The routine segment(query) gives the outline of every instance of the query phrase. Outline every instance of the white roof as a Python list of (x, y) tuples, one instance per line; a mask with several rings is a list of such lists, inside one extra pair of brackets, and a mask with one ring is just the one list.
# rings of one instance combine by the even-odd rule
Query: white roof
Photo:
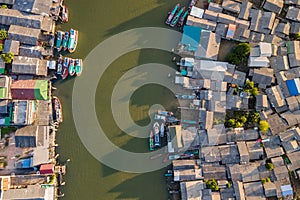
[(227, 64), (229, 63), (225, 62), (220, 62), (204, 60), (200, 60), (199, 65), (200, 63), (200, 68), (201, 70), (216, 71), (221, 71), (225, 72), (227, 69)]
[(249, 57), (249, 58), (248, 66), (251, 67), (267, 67), (269, 66), (269, 62), (270, 62), (268, 58), (266, 57)]
[(193, 6), (191, 10), (190, 15), (198, 18), (202, 18), (204, 13), (204, 10), (195, 6)]
[(186, 57), (182, 59), (185, 60), (187, 62), (195, 63), (194, 62), (194, 58)]
[(260, 42), (259, 47), (260, 45), (260, 56), (262, 56), (271, 57), (272, 53), (272, 47), (271, 43)]

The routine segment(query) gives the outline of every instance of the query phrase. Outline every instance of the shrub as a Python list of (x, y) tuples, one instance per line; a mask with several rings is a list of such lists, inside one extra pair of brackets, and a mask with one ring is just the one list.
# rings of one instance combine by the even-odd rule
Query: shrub
[(235, 119), (229, 119), (227, 122), (228, 126), (231, 127), (235, 127), (236, 121)]
[(205, 181), (207, 187), (215, 191), (219, 190), (219, 187), (217, 181), (215, 179), (212, 179)]
[(270, 171), (274, 169), (274, 165), (271, 163), (269, 162), (265, 164), (265, 167)]
[(1, 54), (1, 57), (3, 61), (7, 64), (11, 64), (14, 58), (14, 54), (10, 52), (6, 53), (8, 54)]
[(5, 29), (1, 29), (0, 32), (0, 40), (3, 40), (7, 38), (7, 31)]
[(265, 120), (261, 120), (259, 123), (259, 129), (264, 133), (266, 133), (268, 130), (269, 129), (269, 125), (267, 121)]
[(263, 179), (261, 180), (263, 185), (266, 183), (266, 179)]
[(245, 116), (241, 116), (240, 119), (241, 123), (243, 123), (243, 124), (247, 122), (247, 117)]
[(266, 180), (266, 182), (271, 182), (270, 178), (267, 177)]
[(231, 185), (229, 181), (227, 184), (227, 188), (231, 188)]
[(4, 4), (2, 5), (1, 6), (2, 9), (7, 9), (8, 7), (8, 6)]

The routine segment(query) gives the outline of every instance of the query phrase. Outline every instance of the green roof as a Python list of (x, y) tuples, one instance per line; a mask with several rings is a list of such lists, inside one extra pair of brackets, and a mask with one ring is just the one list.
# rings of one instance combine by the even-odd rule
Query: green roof
[(46, 100), (50, 99), (48, 97), (48, 84), (47, 80), (36, 80), (35, 86), (34, 89), (34, 95), (35, 99), (40, 100)]
[(0, 99), (6, 99), (7, 95), (7, 88), (0, 88)]

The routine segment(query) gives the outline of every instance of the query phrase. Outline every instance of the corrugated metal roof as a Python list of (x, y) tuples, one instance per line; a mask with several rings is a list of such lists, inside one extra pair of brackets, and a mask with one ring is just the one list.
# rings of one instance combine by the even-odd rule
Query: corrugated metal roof
[(295, 96), (300, 94), (300, 82), (299, 78), (297, 79), (287, 80), (286, 83), (287, 86), (290, 94), (291, 96)]

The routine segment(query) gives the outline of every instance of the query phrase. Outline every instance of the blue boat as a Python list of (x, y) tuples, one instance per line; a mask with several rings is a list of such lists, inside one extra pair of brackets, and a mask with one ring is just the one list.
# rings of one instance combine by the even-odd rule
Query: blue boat
[(62, 43), (64, 35), (64, 32), (60, 31), (59, 30), (56, 34), (56, 38), (55, 47), (57, 50), (58, 51), (60, 51), (62, 47)]
[(73, 29), (70, 30), (70, 35), (68, 45), (67, 44), (69, 52), (72, 53), (74, 52), (77, 46), (78, 36), (78, 31)]
[(179, 26), (181, 27), (183, 25), (184, 21), (188, 15), (189, 13), (188, 9), (186, 12), (185, 10), (185, 13), (181, 16), (179, 20), (178, 25)]
[(184, 11), (185, 9), (185, 7), (181, 8), (180, 10), (173, 19), (170, 24), (171, 27), (174, 27), (178, 22), (180, 18), (180, 17)]
[(69, 36), (69, 32), (65, 32), (63, 40), (62, 45), (63, 50), (66, 51), (68, 47)]
[(76, 71), (75, 70), (75, 64), (74, 59), (70, 59), (69, 70), (68, 68), (69, 72), (69, 75), (72, 76), (74, 75)]
[(170, 24), (172, 20), (180, 6), (179, 2), (178, 4), (176, 4), (174, 8), (169, 12), (169, 15), (165, 23), (168, 25)]

